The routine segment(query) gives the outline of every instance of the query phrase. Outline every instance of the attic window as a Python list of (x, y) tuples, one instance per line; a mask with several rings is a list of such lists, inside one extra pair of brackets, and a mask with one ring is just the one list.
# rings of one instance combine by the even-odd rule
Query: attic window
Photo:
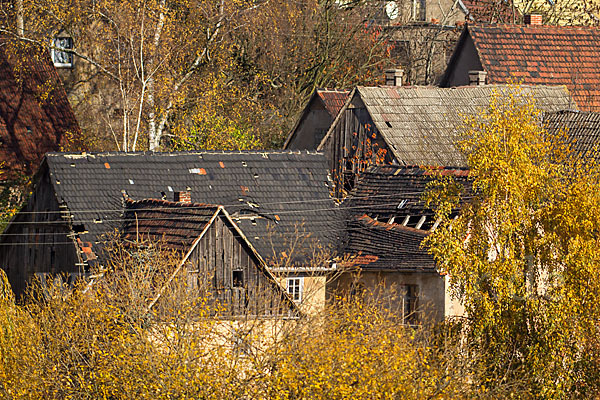
[(243, 274), (243, 270), (233, 270), (232, 273), (232, 283), (233, 287), (243, 287), (244, 285)]
[(61, 34), (53, 39), (51, 42), (51, 55), (54, 66), (58, 68), (72, 68), (74, 63), (73, 62), (73, 53), (68, 51), (73, 49), (73, 40), (71, 37)]

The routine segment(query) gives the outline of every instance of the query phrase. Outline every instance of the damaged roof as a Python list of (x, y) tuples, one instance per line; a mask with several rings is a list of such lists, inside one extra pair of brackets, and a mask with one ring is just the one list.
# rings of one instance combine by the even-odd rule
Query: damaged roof
[(421, 245), (422, 241), (431, 233), (427, 231), (408, 227), (395, 223), (391, 224), (375, 220), (367, 215), (362, 215), (353, 219), (348, 226), (348, 241), (343, 253), (349, 257), (345, 264), (350, 267), (359, 267), (364, 271), (426, 271), (435, 272), (435, 263), (433, 257)]
[[(520, 91), (523, 96), (532, 96), (543, 111), (557, 111), (571, 108), (572, 102), (570, 95), (564, 86), (523, 86), (519, 89), (508, 85), (486, 85), (482, 86), (468, 86), (452, 88), (426, 87), (357, 87), (351, 96), (360, 98), (377, 129), (400, 165), (416, 165), (465, 166), (466, 162), (454, 145), (465, 118), (483, 111), (489, 104), (491, 96), (495, 93), (502, 95)], [(335, 125), (340, 121), (339, 115), (317, 150), (322, 150), (333, 134)]]
[(373, 167), (362, 173), (356, 186), (340, 206), (349, 215), (348, 233), (343, 253), (350, 258), (350, 266), (359, 266), (365, 270), (401, 270), (405, 271), (422, 270), (434, 270), (435, 266), (433, 258), (420, 244), (435, 226), (434, 211), (426, 207), (423, 196), (428, 189), (428, 184), (438, 177), (453, 177), (467, 191), (471, 190), (471, 183), (468, 178), (469, 170), (462, 168), (445, 167), (433, 170), (416, 167), (396, 166), (389, 165)]
[(6, 38), (0, 38), (0, 162), (4, 162), (0, 178), (7, 178), (12, 170), (29, 175), (37, 170), (46, 152), (59, 150), (69, 145), (81, 147), (80, 138), (81, 132), (61, 82), (47, 50)]
[(447, 167), (431, 170), (413, 166), (401, 166), (388, 165), (373, 167), (361, 174), (355, 187), (340, 206), (352, 215), (361, 215), (366, 214), (378, 219), (387, 219), (399, 215), (433, 215), (433, 211), (426, 209), (423, 197), (428, 188), (428, 184), (439, 176), (452, 176), (469, 191), (472, 183), (468, 180), (469, 172), (466, 168), (454, 167)]
[(203, 232), (220, 210), (219, 206), (196, 203), (185, 203), (154, 199), (147, 199), (136, 201), (127, 198), (125, 205), (125, 212), (123, 217), (122, 234), (123, 239), (132, 242), (147, 240), (158, 241), (170, 248), (182, 251), (188, 250), (193, 243)]
[(191, 202), (224, 206), (253, 246), (265, 260), (276, 259), (283, 251), (297, 264), (305, 262), (315, 246), (335, 248), (343, 231), (343, 220), (336, 205), (330, 196), (330, 184), (324, 155), (312, 152), (197, 152), (169, 153), (129, 153), (115, 152), (90, 154), (50, 153), (45, 159), (58, 202), (66, 205), (72, 216), (73, 224), (84, 227), (80, 234), (81, 241), (93, 243), (97, 250), (102, 234), (121, 227), (124, 196), (134, 200), (154, 198), (173, 200), (176, 192), (191, 191)]

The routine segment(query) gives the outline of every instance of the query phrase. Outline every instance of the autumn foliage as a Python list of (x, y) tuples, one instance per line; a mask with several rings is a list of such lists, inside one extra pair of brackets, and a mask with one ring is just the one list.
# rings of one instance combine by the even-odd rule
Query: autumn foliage
[[(548, 133), (541, 122), (542, 118), (532, 99), (515, 86), (509, 93), (495, 94), (487, 111), (468, 119), (460, 146), (470, 168), (473, 190), (467, 193), (449, 179), (437, 181), (432, 200), (438, 207), (438, 216), (443, 222), (428, 242), (442, 272), (450, 274), (454, 295), (462, 299), (466, 309), (466, 317), (459, 325), (465, 336), (466, 355), (477, 355), (477, 369), (483, 372), (478, 383), (485, 392), (492, 393), (509, 385), (513, 396), (523, 398), (596, 398), (600, 390), (598, 377), (599, 355), (600, 282), (597, 277), (600, 260), (600, 213), (600, 169), (595, 160), (596, 152), (575, 153), (568, 132)], [(464, 202), (458, 217), (451, 216), (451, 209), (457, 205), (461, 194)]]

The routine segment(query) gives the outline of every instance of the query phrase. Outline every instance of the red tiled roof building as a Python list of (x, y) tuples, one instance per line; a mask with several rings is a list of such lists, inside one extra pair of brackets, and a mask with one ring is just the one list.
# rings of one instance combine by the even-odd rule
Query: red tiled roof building
[(479, 24), (468, 24), (462, 34), (440, 84), (444, 87), (469, 85), (469, 71), (486, 71), (488, 84), (519, 82), (530, 85), (566, 85), (580, 110), (587, 111), (600, 111), (600, 29), (593, 27), (567, 27), (535, 25)]
[(74, 141), (80, 140), (81, 132), (60, 80), (46, 49), (42, 49), (5, 39), (0, 39), (0, 161), (2, 165), (0, 169), (0, 178), (5, 179), (16, 172), (30, 174), (36, 171), (45, 153), (60, 150)]

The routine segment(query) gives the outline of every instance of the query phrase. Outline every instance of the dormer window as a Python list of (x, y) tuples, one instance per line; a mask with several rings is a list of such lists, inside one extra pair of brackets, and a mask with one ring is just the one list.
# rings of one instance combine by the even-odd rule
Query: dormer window
[(51, 54), (53, 62), (55, 67), (60, 68), (73, 68), (73, 53), (64, 50), (73, 50), (73, 40), (71, 37), (64, 34), (60, 34), (52, 40)]

